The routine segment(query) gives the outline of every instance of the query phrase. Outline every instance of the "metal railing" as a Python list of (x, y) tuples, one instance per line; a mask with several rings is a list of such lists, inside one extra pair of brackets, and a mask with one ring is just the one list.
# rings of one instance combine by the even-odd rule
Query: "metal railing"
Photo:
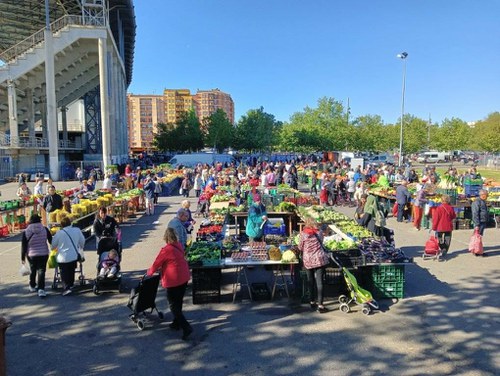
[[(45, 38), (45, 28), (43, 28), (0, 54), (0, 60), (8, 63), (14, 60), (19, 56), (43, 42)], [(102, 18), (85, 17), (80, 15), (66, 15), (51, 23), (51, 30), (53, 34), (56, 33), (65, 27), (69, 25), (92, 26), (106, 26), (106, 19)]]
[[(0, 147), (9, 148), (33, 148), (38, 149), (45, 148), (49, 149), (49, 143), (47, 139), (39, 137), (28, 137), (24, 136), (18, 137), (11, 137), (10, 135), (0, 132)], [(77, 141), (63, 140), (59, 140), (58, 145), (58, 149), (83, 149), (83, 145), (81, 140)]]

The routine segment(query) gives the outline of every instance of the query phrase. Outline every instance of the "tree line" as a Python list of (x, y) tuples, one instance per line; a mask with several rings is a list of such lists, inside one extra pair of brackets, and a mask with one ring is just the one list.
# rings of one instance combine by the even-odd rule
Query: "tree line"
[[(220, 152), (229, 147), (238, 150), (250, 152), (291, 152), (306, 153), (331, 150), (340, 150), (382, 152), (399, 150), (400, 130), (400, 118), (396, 124), (385, 124), (379, 115), (363, 115), (350, 120), (348, 110), (342, 103), (332, 98), (324, 97), (319, 99), (315, 108), (305, 107), (303, 111), (294, 113), (287, 122), (277, 121), (274, 115), (265, 112), (263, 108), (249, 110), (235, 125), (231, 124), (223, 110), (219, 109), (209, 117), (200, 121), (193, 111), (186, 112), (173, 124), (158, 124), (154, 139), (155, 147), (160, 151), (195, 151), (207, 147), (214, 148)], [(454, 150), (471, 150), (498, 153), (500, 149), (500, 112), (494, 112), (471, 126), (459, 118), (444, 119), (441, 123), (433, 123), (406, 113), (403, 118), (403, 148), (405, 155), (425, 150), (449, 151)]]

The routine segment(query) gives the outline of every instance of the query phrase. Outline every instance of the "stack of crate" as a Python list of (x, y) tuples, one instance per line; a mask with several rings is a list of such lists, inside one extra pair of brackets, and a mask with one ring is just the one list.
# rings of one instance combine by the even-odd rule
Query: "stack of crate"
[(391, 298), (404, 298), (405, 269), (405, 265), (393, 264), (395, 265), (378, 265), (371, 267), (372, 282), (372, 286), (368, 287), (368, 290), (372, 292), (372, 294), (375, 299)]

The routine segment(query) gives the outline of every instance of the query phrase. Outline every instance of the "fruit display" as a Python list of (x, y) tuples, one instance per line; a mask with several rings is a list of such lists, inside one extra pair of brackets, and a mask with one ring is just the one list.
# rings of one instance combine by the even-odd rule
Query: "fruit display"
[(279, 248), (275, 246), (271, 246), (268, 251), (269, 257), (270, 260), (275, 261), (280, 261), (282, 256)]
[(329, 239), (325, 239), (323, 243), (326, 249), (333, 251), (342, 250), (346, 250), (353, 249), (357, 248), (357, 245), (354, 241), (350, 240), (341, 240)]
[(201, 263), (205, 265), (212, 265), (220, 263), (221, 254), (221, 250), (217, 243), (200, 241), (196, 241), (186, 248), (186, 258), (188, 262), (192, 264)]
[(277, 205), (278, 206), (274, 209), (277, 211), (280, 212), (294, 212), (297, 208), (297, 206), (293, 203), (284, 201)]
[(291, 263), (296, 262), (298, 261), (295, 252), (291, 250), (286, 250), (282, 255), (281, 259), (282, 263)]
[(378, 240), (373, 238), (369, 239), (364, 239), (359, 243), (359, 248), (364, 255), (367, 263), (387, 263), (406, 262), (410, 262), (407, 256), (398, 248), (396, 248), (384, 239)]

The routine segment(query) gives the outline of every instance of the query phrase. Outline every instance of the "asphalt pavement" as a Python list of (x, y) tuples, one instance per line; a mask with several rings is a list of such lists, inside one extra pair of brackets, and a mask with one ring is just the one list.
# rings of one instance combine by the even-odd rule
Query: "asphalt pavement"
[[(183, 311), (195, 330), (188, 341), (182, 341), (179, 333), (167, 328), (170, 316), (163, 288), (158, 290), (157, 305), (166, 314), (165, 322), (152, 313), (144, 331), (140, 331), (128, 317), (130, 310), (126, 307), (129, 294), (113, 291), (94, 296), (90, 280), (96, 276), (95, 241), (87, 241), (84, 270), (89, 283), (78, 288), (75, 294), (64, 297), (55, 289), (44, 300), (29, 292), (27, 277), (20, 277), (20, 235), (0, 240), (0, 313), (13, 323), (6, 333), (7, 375), (18, 375), (278, 375), (496, 375), (500, 374), (500, 280), (498, 276), (500, 261), (500, 229), (487, 228), (483, 242), (489, 257), (475, 257), (468, 253), (467, 246), (472, 230), (454, 231), (448, 261), (422, 260), (421, 253), (429, 232), (413, 230), (410, 224), (397, 222), (389, 217), (387, 226), (395, 230), (396, 245), (415, 261), (406, 267), (405, 299), (380, 301), (380, 310), (367, 317), (356, 306), (349, 315), (339, 311), (337, 302), (329, 297), (325, 302), (329, 312), (322, 314), (311, 311), (308, 305), (280, 294), (272, 301), (252, 302), (244, 292), (238, 294), (235, 304), (231, 303), (231, 283), (235, 274), (228, 270), (224, 271), (223, 302), (193, 306), (189, 289)], [(155, 215), (147, 216), (140, 213), (122, 225), (124, 253), (122, 265), (126, 290), (134, 287), (152, 262), (163, 244), (162, 237), (166, 225), (176, 211), (182, 197), (161, 197)], [(1, 184), (2, 200), (15, 194), (17, 183)], [(250, 281), (260, 281), (264, 272), (257, 268), (249, 271)], [(56, 182), (56, 188), (63, 189), (75, 186), (75, 182)], [(53, 276), (50, 269), (46, 275), (49, 284)], [(337, 208), (352, 215), (352, 208)]]

